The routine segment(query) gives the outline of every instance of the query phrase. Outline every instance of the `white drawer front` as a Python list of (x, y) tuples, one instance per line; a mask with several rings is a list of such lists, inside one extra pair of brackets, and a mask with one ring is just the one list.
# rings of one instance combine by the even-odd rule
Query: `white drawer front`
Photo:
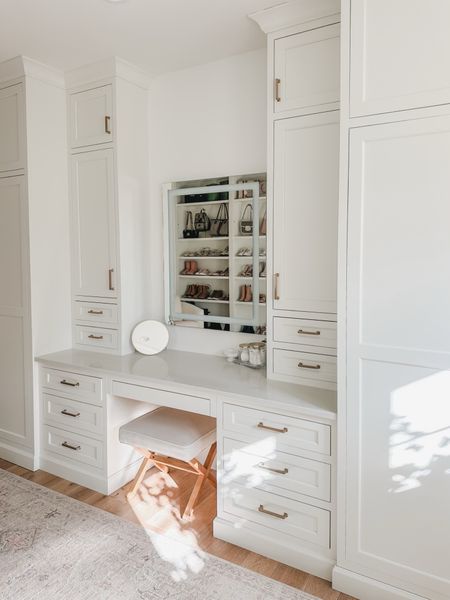
[(281, 452), (273, 445), (267, 444), (265, 440), (247, 443), (225, 438), (224, 443), (224, 454), (221, 480), (224, 485), (233, 482), (249, 487), (254, 487), (267, 490), (282, 495), (291, 495), (301, 494), (326, 501), (330, 501), (331, 465), (317, 461), (303, 458)]
[(109, 325), (117, 325), (118, 321), (118, 306), (115, 304), (111, 304), (91, 302), (75, 301), (73, 304), (73, 309), (74, 319), (81, 322)]
[(325, 510), (260, 490), (247, 488), (237, 485), (232, 485), (226, 492), (224, 500), (224, 509), (227, 513), (264, 526), (325, 548), (330, 548), (330, 512)]
[(264, 440), (270, 449), (274, 447), (298, 454), (299, 451), (305, 450), (329, 456), (331, 452), (331, 430), (330, 426), (312, 421), (257, 410), (229, 404), (223, 404), (223, 413), (224, 428), (231, 432), (235, 431), (245, 435), (250, 435), (252, 439)]
[(75, 344), (92, 347), (114, 349), (118, 348), (118, 330), (106, 329), (81, 325), (75, 325)]
[(112, 386), (112, 393), (115, 395), (140, 401), (147, 402), (153, 405), (164, 406), (210, 416), (211, 414), (211, 403), (209, 399), (148, 387), (117, 381), (113, 381)]
[(49, 424), (53, 424), (61, 427), (67, 431), (83, 431), (100, 436), (103, 434), (103, 408), (101, 407), (72, 400), (45, 393), (43, 395), (43, 417), (45, 422)]
[(308, 381), (317, 383), (324, 382), (336, 384), (337, 378), (337, 365), (336, 357), (326, 355), (279, 349), (275, 348), (273, 351), (273, 369), (275, 374), (284, 375), (304, 381)]
[(322, 347), (335, 349), (337, 344), (336, 323), (332, 322), (280, 317), (274, 317), (273, 336), (275, 342), (299, 344), (306, 346), (317, 347)]
[(61, 429), (46, 425), (43, 426), (43, 449), (63, 456), (69, 459), (95, 467), (101, 468), (103, 463), (103, 446), (102, 442), (89, 438), (77, 433), (65, 431)]
[(102, 405), (102, 379), (70, 372), (56, 370), (44, 367), (41, 371), (42, 378), (41, 383), (42, 387), (60, 392), (69, 397), (91, 404)]

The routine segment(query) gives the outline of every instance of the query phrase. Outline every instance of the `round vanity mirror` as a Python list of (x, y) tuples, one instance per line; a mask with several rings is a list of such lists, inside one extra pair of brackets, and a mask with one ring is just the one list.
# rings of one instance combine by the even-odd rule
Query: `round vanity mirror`
[(167, 347), (169, 339), (169, 333), (167, 328), (163, 323), (152, 320), (147, 320), (138, 324), (134, 329), (132, 333), (132, 343), (135, 349), (139, 352), (146, 355), (152, 355), (157, 354), (164, 350)]

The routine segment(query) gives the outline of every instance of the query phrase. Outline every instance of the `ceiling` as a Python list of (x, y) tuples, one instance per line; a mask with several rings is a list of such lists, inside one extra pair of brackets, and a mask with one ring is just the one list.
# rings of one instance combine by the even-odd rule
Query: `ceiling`
[(106, 0), (0, 0), (0, 62), (21, 54), (61, 69), (68, 70), (92, 62), (114, 56), (118, 56), (144, 69), (150, 74), (154, 75), (216, 60), (232, 55), (263, 47), (265, 43), (265, 37), (256, 24), (247, 17), (249, 13), (283, 2), (283, 0), (129, 0), (113, 3)]

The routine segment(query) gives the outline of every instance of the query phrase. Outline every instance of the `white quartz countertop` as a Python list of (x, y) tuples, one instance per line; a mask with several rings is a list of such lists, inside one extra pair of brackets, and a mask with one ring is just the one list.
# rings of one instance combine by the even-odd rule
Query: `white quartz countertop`
[(268, 380), (264, 370), (256, 370), (230, 363), (221, 357), (167, 349), (156, 356), (146, 356), (136, 353), (121, 356), (70, 349), (38, 357), (37, 361), (51, 367), (67, 370), (81, 369), (97, 375), (109, 376), (113, 378), (137, 381), (162, 387), (166, 384), (194, 387), (198, 395), (202, 389), (211, 394), (233, 395), (242, 398), (260, 399), (264, 409), (264, 401), (274, 403), (329, 419), (336, 419), (336, 392), (305, 386)]

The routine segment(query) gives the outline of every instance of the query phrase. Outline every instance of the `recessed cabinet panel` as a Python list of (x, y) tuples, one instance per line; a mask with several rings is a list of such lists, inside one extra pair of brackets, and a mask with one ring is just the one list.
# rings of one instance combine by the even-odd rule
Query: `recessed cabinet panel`
[(427, 0), (395, 0), (365, 0), (351, 3), (351, 116), (360, 116), (415, 108), (446, 103), (450, 103), (450, 37), (447, 32), (450, 20), (450, 3), (446, 0), (435, 0), (431, 3)]
[(73, 265), (74, 293), (79, 296), (110, 297), (117, 297), (116, 237), (115, 228), (113, 154), (113, 150), (101, 150), (73, 155), (72, 160)]
[(340, 24), (335, 24), (275, 40), (274, 54), (275, 66), (275, 86), (274, 113), (280, 113), (290, 110), (301, 110), (305, 112), (319, 112), (330, 108), (329, 105), (339, 101), (340, 78)]
[(17, 177), (0, 179), (0, 307), (19, 308), (23, 306), (23, 274), (22, 270), (24, 237), (22, 232), (25, 225), (24, 181), (23, 177)]
[(112, 142), (113, 138), (112, 107), (112, 85), (107, 85), (93, 89), (76, 93), (70, 95), (70, 126), (71, 146), (74, 148)]
[(17, 84), (0, 90), (0, 172), (12, 171), (25, 168), (25, 122), (23, 92), (23, 88), (22, 84)]
[(339, 112), (331, 112), (326, 114), (280, 120), (275, 123), (274, 140), (274, 234), (273, 247), (274, 285), (273, 308), (279, 310), (331, 313), (336, 314), (337, 258), (337, 238), (339, 163)]

